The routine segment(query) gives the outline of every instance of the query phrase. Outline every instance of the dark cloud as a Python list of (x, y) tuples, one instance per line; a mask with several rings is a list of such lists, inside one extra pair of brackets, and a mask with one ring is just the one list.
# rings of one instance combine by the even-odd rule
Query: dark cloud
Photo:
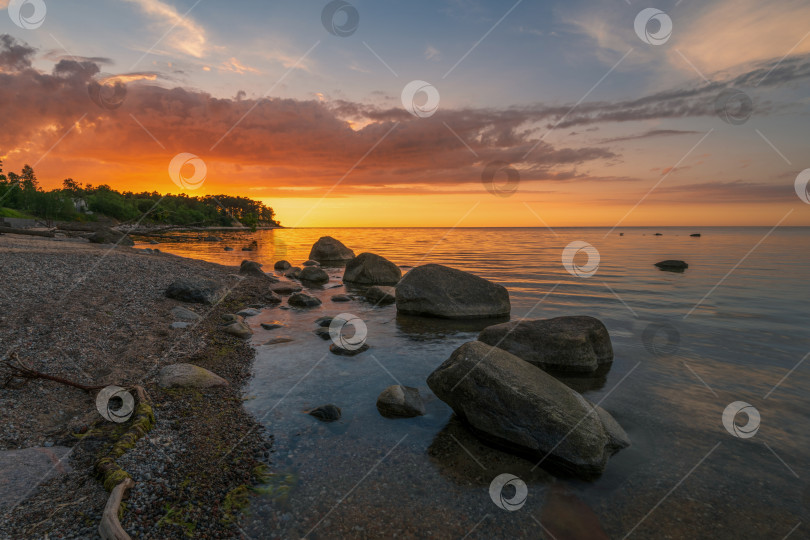
[(638, 135), (634, 135), (611, 138), (600, 141), (602, 143), (609, 143), (634, 140), (646, 139), (656, 137), (671, 136), (693, 134), (701, 134), (703, 132), (687, 130), (680, 130), (660, 129), (658, 130), (650, 130)]
[(30, 68), (32, 60), (36, 50), (26, 44), (21, 43), (11, 36), (6, 34), (0, 35), (0, 71), (17, 71)]

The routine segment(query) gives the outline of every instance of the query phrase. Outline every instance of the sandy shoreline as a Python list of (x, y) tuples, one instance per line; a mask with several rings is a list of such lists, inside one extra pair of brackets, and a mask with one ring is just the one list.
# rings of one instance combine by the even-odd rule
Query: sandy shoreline
[[(239, 535), (235, 522), (247, 486), (255, 483), (269, 457), (270, 441), (263, 428), (242, 407), (241, 387), (250, 376), (254, 352), (247, 341), (216, 331), (222, 315), (261, 301), (260, 285), (251, 278), (239, 280), (235, 268), (164, 254), (149, 254), (142, 250), (53, 239), (1, 235), (0, 240), (0, 270), (6, 278), (0, 290), (0, 355), (14, 351), (34, 369), (85, 384), (144, 384), (154, 404), (156, 426), (118, 461), (136, 481), (121, 522), (128, 533), (140, 538), (182, 538), (189, 533), (202, 538), (231, 538)], [(45, 479), (21, 504), (0, 506), (0, 537), (96, 537), (98, 522), (108, 495), (92, 471), (94, 461), (110, 445), (118, 425), (104, 420), (95, 409), (95, 394), (49, 381), (11, 379), (6, 387), (0, 387), (0, 451), (32, 447), (69, 447), (70, 472)], [(160, 389), (155, 378), (160, 367), (186, 361), (206, 368), (229, 380), (228, 387), (205, 389)], [(163, 296), (169, 283), (183, 277), (217, 280), (232, 292), (215, 307), (184, 303)], [(203, 316), (202, 322), (186, 329), (172, 329), (171, 308), (181, 304)], [(0, 386), (12, 375), (6, 364), (0, 364)], [(30, 489), (39, 483), (31, 479)]]

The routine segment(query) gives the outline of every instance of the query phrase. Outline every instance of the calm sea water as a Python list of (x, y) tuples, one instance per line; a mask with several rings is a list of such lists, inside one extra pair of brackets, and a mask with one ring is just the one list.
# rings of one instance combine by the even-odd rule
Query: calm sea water
[[(275, 474), (265, 494), (255, 498), (243, 532), (253, 538), (419, 537), (433, 538), (681, 538), (808, 538), (810, 527), (810, 360), (803, 362), (810, 350), (810, 229), (724, 228), (632, 228), (618, 229), (574, 228), (564, 229), (283, 229), (253, 233), (219, 233), (224, 243), (190, 241), (161, 244), (162, 251), (233, 265), (247, 258), (264, 263), (267, 270), (281, 257), (300, 265), (316, 238), (332, 234), (357, 252), (372, 251), (406, 267), (435, 262), (466, 270), (506, 286), (511, 295), (513, 319), (585, 314), (601, 318), (611, 334), (616, 358), (609, 372), (598, 378), (565, 381), (611, 412), (629, 434), (633, 445), (614, 456), (600, 479), (588, 482), (554, 476), (535, 464), (481, 444), (453, 417), (451, 409), (431, 394), (424, 379), (462, 343), (474, 339), (481, 325), (397, 317), (394, 306), (375, 307), (359, 300), (343, 304), (330, 302), (331, 295), (348, 292), (341, 284), (341, 269), (330, 269), (331, 283), (313, 292), (324, 300), (320, 308), (308, 311), (270, 309), (250, 320), (259, 354), (245, 404), (276, 437), (271, 462)], [(331, 355), (327, 343), (311, 333), (316, 318), (348, 312), (366, 321), (370, 350), (350, 359)], [(426, 398), (428, 415), (414, 419), (385, 420), (375, 409), (376, 396), (387, 386), (398, 383), (417, 387)], [(488, 485), (500, 473), (512, 473), (528, 485), (528, 497), (522, 509), (509, 513), (492, 503)], [(590, 242), (600, 253), (599, 267), (592, 277), (575, 277), (562, 266), (562, 250), (573, 241)], [(759, 430), (749, 438), (733, 436), (721, 422), (725, 408), (738, 400), (753, 406), (760, 415)], [(324, 425), (304, 412), (328, 402), (343, 408), (342, 421)], [(652, 265), (662, 259), (684, 259), (690, 266), (684, 273), (662, 272)], [(265, 332), (259, 322), (279, 320), (289, 328)], [(295, 339), (288, 344), (260, 345), (279, 334)], [(252, 238), (259, 242), (257, 252), (240, 251)]]

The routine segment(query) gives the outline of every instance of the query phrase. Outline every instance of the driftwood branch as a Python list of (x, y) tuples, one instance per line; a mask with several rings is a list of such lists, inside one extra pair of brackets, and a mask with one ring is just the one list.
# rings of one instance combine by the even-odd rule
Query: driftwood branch
[(5, 226), (0, 226), (0, 233), (5, 233), (23, 235), (33, 236), (48, 237), (54, 237), (54, 231), (36, 231)]
[(130, 478), (126, 478), (113, 489), (105, 506), (99, 526), (98, 530), (102, 539), (107, 540), (130, 540), (131, 538), (122, 527), (118, 518), (118, 513), (122, 500), (127, 493), (136, 483)]
[(37, 371), (23, 365), (15, 351), (9, 357), (13, 360), (8, 360), (4, 363), (14, 372), (14, 376), (30, 379), (43, 379), (53, 381), (87, 391), (99, 390), (105, 387), (102, 385), (87, 385), (79, 383), (57, 376)]

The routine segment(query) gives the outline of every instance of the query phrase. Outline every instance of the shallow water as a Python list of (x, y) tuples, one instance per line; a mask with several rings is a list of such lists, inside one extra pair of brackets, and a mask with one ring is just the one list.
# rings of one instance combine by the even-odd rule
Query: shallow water
[[(255, 498), (243, 531), (252, 538), (415, 537), (448, 538), (452, 537), (643, 538), (762, 538), (808, 538), (810, 503), (808, 448), (810, 444), (810, 362), (802, 362), (810, 350), (807, 303), (810, 298), (810, 230), (766, 228), (630, 229), (556, 229), (283, 229), (253, 233), (218, 233), (226, 242), (170, 242), (158, 246), (162, 251), (234, 265), (247, 258), (264, 263), (267, 270), (281, 257), (299, 265), (318, 236), (333, 235), (357, 252), (372, 251), (408, 267), (435, 261), (478, 274), (508, 287), (512, 302), (512, 318), (588, 314), (602, 319), (611, 334), (616, 357), (610, 371), (601, 379), (566, 381), (612, 413), (634, 443), (610, 459), (605, 474), (591, 482), (556, 477), (533, 463), (481, 444), (426, 387), (425, 379), (457, 346), (476, 337), (477, 326), (397, 316), (394, 306), (375, 307), (362, 301), (338, 304), (328, 298), (343, 292), (340, 269), (331, 269), (331, 283), (315, 292), (325, 303), (310, 311), (270, 309), (251, 319), (258, 355), (246, 405), (275, 435), (270, 494)], [(316, 318), (347, 312), (367, 322), (369, 351), (350, 358), (329, 354), (328, 343), (311, 333)], [(399, 383), (417, 387), (427, 399), (427, 415), (414, 419), (383, 419), (376, 410), (376, 397), (386, 386)], [(489, 483), (500, 473), (512, 473), (528, 484), (528, 497), (522, 509), (510, 513), (497, 507), (489, 497)], [(727, 404), (745, 400), (759, 411), (762, 423), (753, 438), (737, 438), (725, 430), (721, 418)], [(575, 277), (566, 271), (561, 260), (562, 249), (575, 239), (591, 243), (602, 258), (592, 278)], [(304, 412), (326, 402), (342, 407), (343, 419), (324, 425)], [(652, 265), (662, 259), (684, 259), (691, 266), (683, 273), (662, 272)], [(258, 323), (274, 319), (289, 327), (266, 332)], [(291, 343), (262, 346), (269, 338), (290, 335)], [(240, 251), (252, 239), (259, 241), (258, 252)]]

